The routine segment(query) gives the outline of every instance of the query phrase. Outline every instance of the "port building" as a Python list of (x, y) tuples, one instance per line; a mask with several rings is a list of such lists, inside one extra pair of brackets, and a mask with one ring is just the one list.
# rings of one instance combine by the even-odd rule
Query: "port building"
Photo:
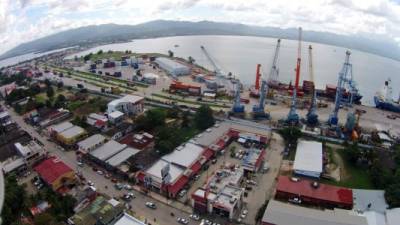
[(187, 66), (170, 59), (164, 57), (160, 57), (155, 60), (155, 63), (157, 63), (161, 69), (165, 70), (167, 72), (173, 76), (179, 76), (186, 75), (190, 74), (190, 68)]
[(293, 169), (295, 174), (305, 176), (316, 178), (319, 178), (323, 170), (323, 160), (322, 147), (322, 143), (313, 141), (303, 141), (298, 141)]

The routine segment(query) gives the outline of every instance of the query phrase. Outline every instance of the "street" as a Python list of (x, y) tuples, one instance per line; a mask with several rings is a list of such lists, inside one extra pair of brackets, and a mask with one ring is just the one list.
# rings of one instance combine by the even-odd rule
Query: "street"
[[(28, 124), (26, 124), (22, 117), (17, 114), (12, 110), (5, 107), (12, 118), (19, 126), (30, 134), (34, 138), (43, 143), (44, 147), (50, 154), (58, 157), (77, 172), (79, 171), (88, 180), (92, 181), (99, 192), (107, 195), (111, 197), (119, 197), (128, 191), (124, 190), (116, 190), (113, 183), (109, 180), (93, 171), (92, 168), (86, 165), (83, 167), (78, 167), (76, 160), (75, 151), (63, 151), (58, 149), (56, 144), (47, 140), (47, 138), (39, 134), (33, 127)], [(155, 200), (136, 191), (132, 190), (136, 198), (131, 201), (130, 204), (135, 215), (140, 218), (147, 218), (147, 221), (153, 224), (167, 225), (174, 224), (178, 224), (175, 218), (180, 217), (188, 219), (192, 225), (200, 223), (189, 219), (189, 214), (162, 203), (154, 201)], [(150, 201), (156, 203), (158, 209), (150, 209), (145, 206), (145, 202)], [(154, 224), (154, 218), (156, 218), (156, 222)], [(175, 216), (171, 216), (172, 212)]]

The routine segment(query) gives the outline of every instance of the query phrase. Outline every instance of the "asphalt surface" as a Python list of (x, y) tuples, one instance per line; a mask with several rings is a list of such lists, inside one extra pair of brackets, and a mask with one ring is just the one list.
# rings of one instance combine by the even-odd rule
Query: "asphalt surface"
[[(78, 167), (77, 164), (75, 152), (71, 151), (68, 152), (60, 150), (56, 144), (47, 140), (47, 137), (41, 135), (31, 126), (23, 121), (23, 118), (17, 114), (12, 110), (8, 109), (5, 107), (14, 121), (23, 129), (29, 133), (33, 137), (43, 143), (44, 147), (49, 153), (58, 157), (77, 172), (79, 171), (88, 180), (92, 181), (99, 192), (104, 193), (112, 197), (120, 197), (129, 191), (123, 190), (119, 191), (114, 188), (114, 184), (109, 180), (92, 170), (92, 168), (86, 165), (83, 167)], [(175, 218), (180, 217), (188, 219), (192, 225), (201, 223), (198, 221), (194, 221), (189, 219), (189, 214), (167, 205), (156, 201), (150, 197), (142, 194), (134, 190), (128, 192), (132, 192), (136, 198), (129, 203), (132, 207), (132, 211), (139, 217), (145, 218), (152, 224), (168, 225), (173, 224), (178, 224)], [(158, 209), (151, 209), (145, 206), (146, 201), (154, 202)], [(175, 216), (171, 216), (172, 212)], [(153, 221), (155, 217), (156, 222)]]

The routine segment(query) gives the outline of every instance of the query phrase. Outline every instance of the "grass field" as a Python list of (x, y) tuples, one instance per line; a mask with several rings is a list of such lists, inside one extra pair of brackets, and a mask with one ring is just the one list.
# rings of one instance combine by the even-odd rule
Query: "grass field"
[(367, 189), (372, 189), (374, 188), (369, 175), (368, 169), (360, 166), (354, 165), (346, 159), (344, 149), (338, 149), (336, 150), (332, 150), (336, 152), (336, 157), (332, 157), (334, 161), (334, 163), (342, 168), (341, 175), (341, 180), (337, 182), (335, 181), (325, 181), (323, 182), (336, 185), (350, 188)]

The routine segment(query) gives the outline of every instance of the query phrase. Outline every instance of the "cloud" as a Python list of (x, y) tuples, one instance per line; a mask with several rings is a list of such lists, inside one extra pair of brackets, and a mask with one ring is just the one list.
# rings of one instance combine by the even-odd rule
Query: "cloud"
[(135, 24), (156, 19), (171, 19), (196, 21), (205, 20), (211, 20), (227, 22), (236, 22), (254, 25), (279, 27), (286, 28), (303, 26), (304, 30), (325, 31), (342, 34), (359, 34), (371, 36), (384, 36), (391, 40), (400, 43), (400, 5), (392, 0), (306, 0), (302, 1), (288, 0), (271, 1), (259, 0), (153, 0), (149, 1), (137, 0), (50, 0), (0, 0), (0, 53), (19, 44), (57, 32), (68, 29), (86, 25), (106, 23), (129, 24)]

